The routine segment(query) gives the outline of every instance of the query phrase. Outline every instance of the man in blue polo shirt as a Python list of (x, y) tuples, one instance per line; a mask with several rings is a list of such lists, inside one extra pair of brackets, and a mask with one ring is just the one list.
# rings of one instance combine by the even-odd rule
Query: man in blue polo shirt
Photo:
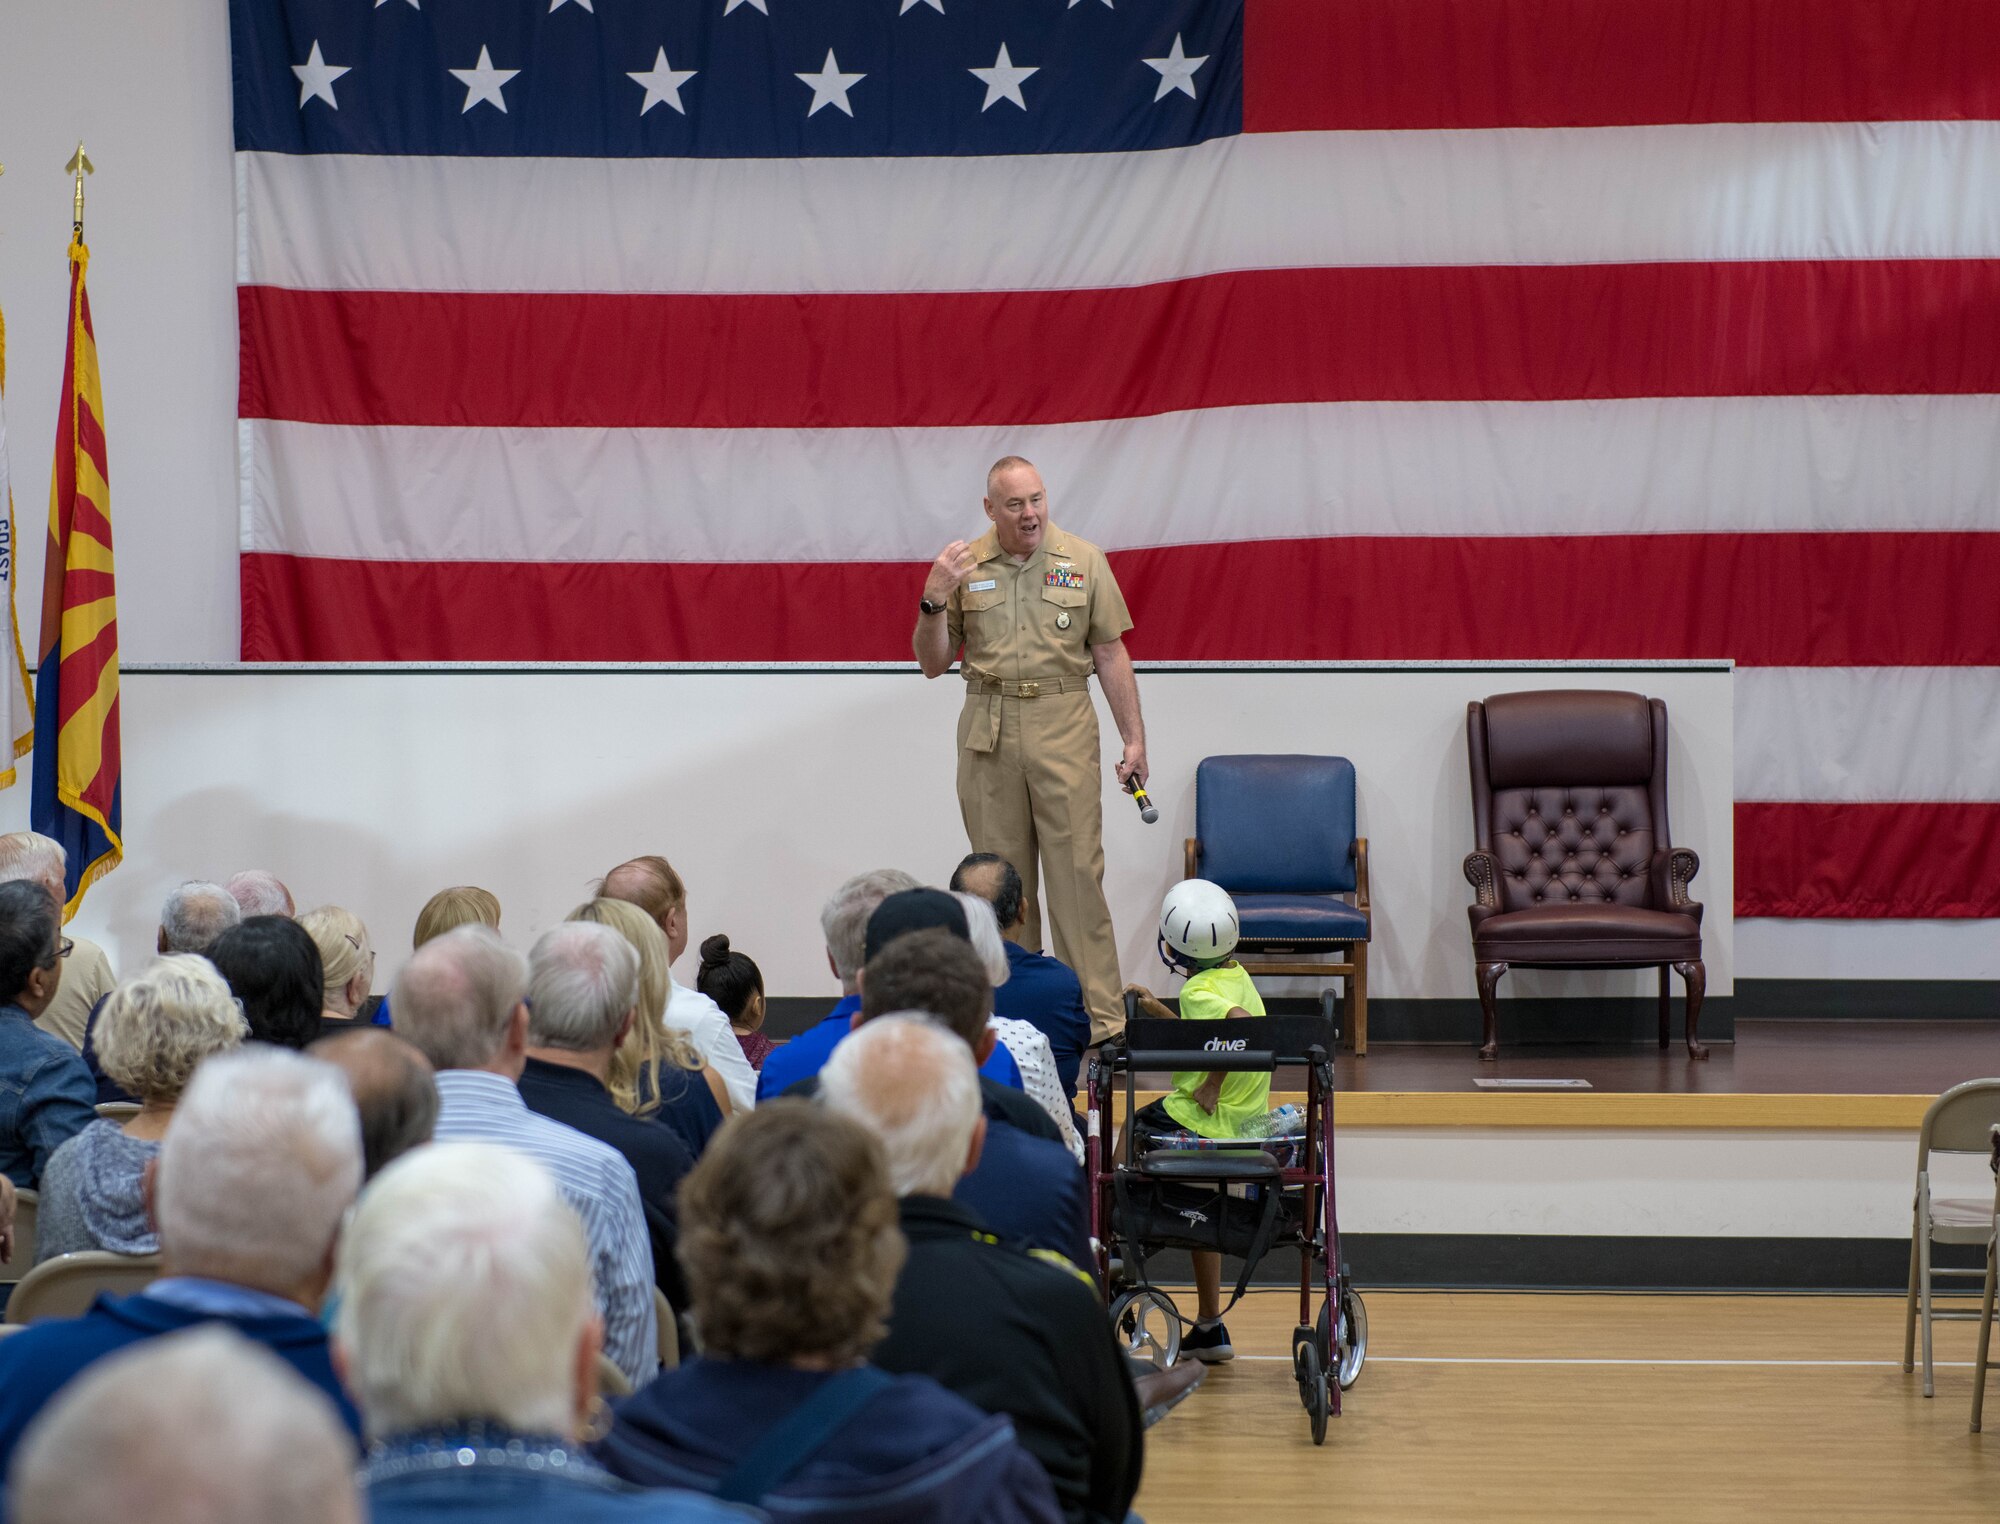
[[(969, 941), (963, 906), (942, 891), (926, 889), (901, 870), (881, 869), (859, 875), (843, 884), (823, 907), (821, 921), (830, 968), (842, 980), (843, 998), (818, 1024), (769, 1053), (760, 1075), (757, 1093), (759, 1103), (780, 1095), (819, 1072), (839, 1042), (847, 1035), (862, 1004), (859, 992), (866, 959), (895, 936), (914, 930), (941, 927)], [(1022, 1085), (1018, 1069), (1004, 1047), (997, 1047), (981, 1072), (988, 1078), (1017, 1089)]]
[(994, 1015), (1029, 1022), (1047, 1037), (1065, 1095), (1075, 1096), (1081, 1059), (1090, 1042), (1091, 1026), (1077, 974), (1053, 956), (1027, 949), (1007, 935), (1025, 922), (1024, 886), (1018, 870), (1004, 858), (988, 851), (968, 854), (952, 874), (950, 889), (979, 896), (993, 905), (1010, 968), (1009, 980), (994, 991)]

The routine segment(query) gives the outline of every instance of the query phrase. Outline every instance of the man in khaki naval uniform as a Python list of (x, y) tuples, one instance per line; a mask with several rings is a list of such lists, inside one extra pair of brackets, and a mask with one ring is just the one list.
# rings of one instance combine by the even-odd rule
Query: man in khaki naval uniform
[(952, 542), (928, 571), (912, 646), (926, 678), (947, 672), (962, 645), (967, 698), (958, 723), (958, 798), (972, 850), (1000, 854), (1020, 872), (1026, 897), (1023, 924), (1007, 935), (1039, 951), (1041, 922), (1037, 874), (1048, 902), (1056, 956), (1077, 972), (1096, 1042), (1122, 1029), (1121, 984), (1113, 929), (1102, 886), (1100, 743), (1087, 678), (1095, 670), (1124, 743), (1117, 781), (1149, 776), (1136, 676), (1121, 637), (1132, 624), (1122, 595), (1099, 548), (1050, 524), (1042, 479), (1029, 461), (1009, 455), (989, 470), (984, 508), (994, 527), (974, 543)]

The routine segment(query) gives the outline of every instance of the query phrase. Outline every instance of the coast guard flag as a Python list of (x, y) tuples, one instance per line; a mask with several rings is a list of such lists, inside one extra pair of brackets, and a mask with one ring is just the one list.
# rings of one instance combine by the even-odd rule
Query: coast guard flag
[(2000, 4), (1993, 0), (367, 0), (231, 0), (239, 248), (242, 655), (248, 660), (908, 661), (922, 564), (978, 529), (985, 465), (1015, 451), (1042, 467), (1056, 523), (1105, 546), (1135, 616), (1134, 656), (1173, 661), (1735, 660), (1736, 913), (1764, 917), (2000, 917)]
[(85, 282), (89, 252), (79, 239), (70, 244), (71, 288), (61, 410), (54, 460), (36, 704), (31, 818), (34, 831), (60, 841), (67, 853), (66, 916), (77, 910), (88, 887), (122, 859), (117, 627), (103, 409), (94, 336)]
[(0, 654), (0, 741), (0, 788), (12, 786), (18, 775), (13, 761), (31, 749), (33, 737), (33, 718), (26, 664), (20, 636), (15, 601), (17, 546), (8, 462), (5, 410), (6, 340), (4, 315), (0, 315), (0, 513), (0, 596), (5, 599), (12, 660)]

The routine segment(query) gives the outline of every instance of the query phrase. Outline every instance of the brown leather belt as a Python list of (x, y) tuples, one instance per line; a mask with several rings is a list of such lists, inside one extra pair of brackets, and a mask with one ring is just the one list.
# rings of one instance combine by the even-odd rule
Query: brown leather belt
[(996, 694), (1009, 698), (1030, 699), (1058, 693), (1085, 691), (1088, 686), (1088, 677), (1060, 677), (1023, 681), (1007, 680), (971, 673), (966, 676), (967, 693)]

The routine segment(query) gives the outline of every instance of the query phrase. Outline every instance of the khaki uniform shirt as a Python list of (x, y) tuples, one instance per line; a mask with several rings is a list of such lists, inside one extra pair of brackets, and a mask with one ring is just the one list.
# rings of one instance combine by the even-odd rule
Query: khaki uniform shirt
[(73, 952), (64, 962), (63, 975), (56, 994), (35, 1025), (57, 1036), (80, 1050), (83, 1046), (90, 1011), (99, 999), (110, 992), (116, 981), (107, 957), (96, 943), (75, 935)]
[(1133, 626), (1128, 609), (1103, 553), (1097, 546), (1047, 523), (1040, 547), (1025, 563), (1017, 564), (1000, 546), (996, 530), (991, 529), (971, 546), (978, 565), (948, 598), (946, 614), (952, 651), (962, 648), (965, 673), (1013, 681), (1087, 677), (1093, 669), (1090, 647), (1115, 641)]

